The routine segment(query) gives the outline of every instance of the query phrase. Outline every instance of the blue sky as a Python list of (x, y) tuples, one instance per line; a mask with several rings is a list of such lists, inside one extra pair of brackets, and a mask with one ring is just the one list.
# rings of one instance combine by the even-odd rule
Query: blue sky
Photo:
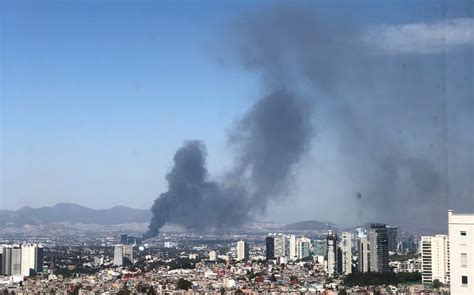
[(202, 11), (197, 2), (187, 2), (182, 6), (166, 2), (156, 3), (122, 4), (82, 2), (52, 2), (32, 4), (26, 3), (4, 3), (2, 41), (3, 76), (2, 141), (3, 157), (2, 196), (4, 208), (16, 208), (23, 205), (37, 206), (50, 205), (60, 201), (72, 201), (95, 207), (123, 204), (138, 207), (148, 207), (163, 185), (163, 176), (171, 162), (173, 153), (183, 140), (189, 138), (205, 139), (213, 155), (209, 162), (225, 162), (225, 129), (255, 94), (255, 83), (250, 74), (223, 68), (211, 55), (216, 37), (235, 11), (245, 6), (226, 7), (210, 1)]
[[(26, 205), (34, 207), (53, 205), (58, 202), (72, 202), (96, 208), (124, 205), (147, 209), (159, 193), (167, 189), (164, 177), (171, 167), (173, 154), (185, 139), (200, 139), (206, 142), (209, 155), (208, 162), (211, 175), (220, 175), (232, 162), (227, 145), (227, 133), (233, 124), (262, 92), (259, 82), (260, 72), (250, 72), (234, 64), (220, 62), (231, 22), (245, 13), (275, 3), (247, 1), (0, 1), (2, 22), (1, 33), (1, 131), (1, 185), (0, 208), (15, 209)], [(364, 5), (358, 1), (321, 1), (310, 4), (325, 20), (343, 25), (350, 23), (359, 27), (427, 23), (451, 19), (472, 17), (473, 9), (469, 2), (423, 1), (363, 1)], [(330, 165), (332, 157), (337, 158), (330, 143), (322, 143), (319, 148), (326, 152), (325, 160)], [(304, 209), (306, 201), (300, 197), (296, 208)]]

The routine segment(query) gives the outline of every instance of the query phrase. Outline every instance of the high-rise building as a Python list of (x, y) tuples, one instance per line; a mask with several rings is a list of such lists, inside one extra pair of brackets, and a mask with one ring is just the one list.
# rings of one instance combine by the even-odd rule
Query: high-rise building
[(43, 246), (39, 245), (36, 248), (36, 255), (35, 260), (36, 258), (35, 267), (36, 267), (35, 270), (36, 273), (40, 273), (43, 272), (44, 258), (44, 250)]
[(291, 260), (295, 260), (298, 258), (297, 251), (297, 239), (295, 235), (290, 235), (289, 238), (289, 259)]
[(22, 250), (20, 246), (14, 246), (12, 247), (11, 264), (11, 276), (23, 274), (22, 273), (22, 260), (21, 262), (22, 256)]
[(6, 246), (2, 245), (1, 247), (0, 245), (0, 275), (6, 274), (5, 273), (5, 266), (6, 250)]
[(121, 234), (120, 237), (120, 243), (123, 244), (127, 244), (128, 242), (128, 235), (126, 234)]
[(22, 244), (21, 247), (21, 274), (25, 276), (29, 276), (31, 271), (31, 270), (35, 269), (35, 264), (34, 266), (35, 260), (35, 250), (33, 246), (28, 244)]
[(312, 254), (315, 256), (321, 256), (325, 257), (327, 253), (327, 244), (326, 240), (313, 240), (312, 244), (313, 244), (312, 250)]
[(451, 294), (461, 295), (468, 294), (474, 294), (474, 214), (462, 214), (454, 213), (450, 210), (448, 214), (449, 226), (449, 241), (450, 273), (450, 288)]
[(128, 261), (133, 263), (133, 245), (123, 245), (123, 251), (122, 249), (123, 257), (123, 258), (128, 260)]
[(117, 266), (122, 266), (123, 264), (123, 256), (124, 258), (123, 251), (123, 245), (121, 244), (119, 244), (114, 246), (114, 255), (113, 264)]
[(133, 236), (128, 236), (127, 239), (127, 244), (136, 246), (137, 244), (137, 237)]
[(358, 239), (358, 268), (357, 266), (358, 271), (362, 273), (369, 272), (370, 270), (370, 245), (367, 236), (360, 236)]
[(286, 236), (282, 234), (279, 234), (274, 237), (274, 252), (275, 258), (286, 257), (290, 256), (289, 255), (289, 242)]
[(358, 237), (367, 237), (367, 229), (363, 227), (358, 227), (356, 228), (357, 236)]
[(310, 250), (311, 240), (307, 238), (303, 237), (301, 238), (300, 238), (296, 241), (297, 251), (296, 250), (297, 259), (303, 259), (310, 256)]
[(398, 240), (397, 242), (398, 227), (392, 226), (387, 226), (388, 236), (388, 242), (389, 252), (393, 252), (395, 253), (397, 252)]
[(331, 230), (328, 233), (326, 241), (327, 243), (327, 252), (326, 256), (327, 264), (327, 273), (331, 275), (337, 273), (338, 273), (337, 250), (337, 234)]
[(241, 240), (237, 242), (237, 261), (245, 261), (249, 260), (249, 246), (248, 242)]
[(167, 241), (168, 242), (164, 242), (164, 247), (167, 248), (176, 248), (178, 247), (178, 243), (177, 242)]
[(449, 270), (449, 238), (445, 235), (438, 235), (434, 236), (421, 236), (422, 276), (423, 283), (432, 283), (435, 279), (444, 284), (449, 284), (450, 271)]
[(372, 224), (370, 230), (370, 271), (375, 272), (390, 272), (389, 261), (388, 236), (388, 231), (385, 224)]
[(342, 268), (341, 270), (343, 274), (348, 274), (352, 273), (352, 234), (349, 232), (343, 232), (341, 236), (340, 246), (341, 250), (341, 257), (342, 261), (341, 262)]
[(3, 254), (2, 260), (3, 264), (3, 270), (2, 274), (9, 276), (12, 275), (12, 249), (13, 249), (11, 245), (4, 245), (3, 248), (2, 252)]
[(217, 252), (215, 251), (210, 251), (209, 254), (209, 261), (217, 261)]
[(267, 236), (266, 239), (265, 243), (266, 245), (266, 258), (267, 260), (276, 258), (275, 257), (275, 237), (273, 236)]
[(21, 244), (21, 274), (25, 276), (35, 275), (37, 273), (43, 271), (44, 256), (43, 251), (43, 247), (37, 244)]

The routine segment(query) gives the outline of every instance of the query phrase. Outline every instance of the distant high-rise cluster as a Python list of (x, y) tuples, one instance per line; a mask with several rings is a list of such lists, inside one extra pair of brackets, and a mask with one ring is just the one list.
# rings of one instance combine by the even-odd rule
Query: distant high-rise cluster
[(137, 242), (137, 237), (131, 235), (123, 234), (121, 235), (120, 236), (120, 243), (124, 245), (137, 245), (138, 241)]
[(359, 228), (353, 232), (344, 232), (338, 233), (333, 230), (329, 230), (324, 240), (314, 240), (304, 237), (298, 237), (294, 235), (276, 234), (271, 234), (266, 237), (266, 260), (276, 259), (278, 262), (293, 261), (313, 256), (314, 259), (324, 264), (325, 271), (330, 275), (343, 274), (350, 274), (354, 272), (386, 272), (391, 271), (389, 263), (389, 253), (393, 252), (397, 252), (398, 244), (397, 238), (398, 228), (393, 226), (388, 226), (384, 224), (372, 224), (368, 230), (364, 228)]
[(294, 235), (286, 235), (279, 233), (281, 234), (272, 234), (266, 237), (266, 259), (277, 259), (283, 262), (288, 261), (293, 261), (303, 259), (311, 256), (311, 251), (312, 247), (311, 240), (305, 237), (297, 237)]
[(41, 245), (35, 244), (23, 244), (19, 245), (0, 245), (0, 274), (10, 276), (20, 275), (25, 276), (32, 276), (43, 271), (44, 257), (44, 249)]

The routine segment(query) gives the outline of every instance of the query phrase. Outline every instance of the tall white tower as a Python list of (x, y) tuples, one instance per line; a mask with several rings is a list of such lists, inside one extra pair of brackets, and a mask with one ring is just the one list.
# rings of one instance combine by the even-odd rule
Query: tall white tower
[(341, 236), (340, 249), (341, 247), (342, 255), (342, 273), (344, 274), (348, 274), (352, 273), (352, 234), (349, 232), (343, 232)]
[(21, 274), (24, 276), (29, 276), (33, 272), (38, 272), (42, 271), (43, 261), (43, 248), (37, 244), (21, 244)]
[(123, 245), (121, 244), (119, 244), (114, 246), (114, 255), (113, 264), (117, 266), (122, 266), (123, 264), (123, 259), (124, 255), (123, 250)]
[(248, 242), (241, 240), (237, 242), (237, 261), (245, 261), (249, 260), (249, 246)]
[(332, 275), (338, 272), (337, 265), (337, 237), (336, 233), (330, 230), (328, 233), (327, 240), (327, 274)]
[(449, 284), (450, 271), (449, 268), (449, 237), (445, 235), (437, 235), (435, 236), (422, 236), (421, 239), (422, 272), (422, 279), (423, 283), (431, 283), (435, 280), (439, 280), (442, 284)]
[(274, 254), (275, 258), (282, 257), (284, 257), (283, 258), (288, 256), (287, 253), (289, 253), (289, 243), (287, 243), (287, 238), (286, 236), (282, 234), (279, 234), (274, 237)]
[(449, 239), (450, 275), (450, 282), (451, 294), (461, 295), (474, 294), (474, 214), (455, 214), (450, 210), (448, 214), (449, 226)]
[(370, 263), (369, 259), (370, 253), (370, 244), (367, 235), (359, 235), (358, 240), (358, 271), (362, 273), (369, 272), (370, 268)]
[(133, 262), (133, 245), (123, 245), (123, 257), (128, 259), (131, 262)]
[(310, 248), (311, 240), (307, 238), (303, 237), (297, 240), (297, 257), (298, 259), (302, 259), (310, 256)]
[(22, 274), (21, 263), (22, 254), (21, 247), (19, 246), (14, 246), (12, 247), (11, 256), (11, 275), (18, 275)]
[(295, 235), (290, 235), (289, 238), (289, 259), (292, 260), (296, 260), (297, 258), (297, 239)]

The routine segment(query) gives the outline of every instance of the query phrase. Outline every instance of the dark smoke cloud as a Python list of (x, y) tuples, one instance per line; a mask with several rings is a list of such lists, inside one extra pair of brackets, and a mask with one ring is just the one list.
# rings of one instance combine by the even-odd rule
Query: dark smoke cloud
[[(354, 192), (348, 199), (358, 192), (365, 197), (357, 203), (363, 208), (360, 221), (377, 220), (411, 226), (440, 226), (445, 224), (445, 217), (449, 208), (474, 211), (474, 185), (467, 175), (473, 175), (474, 156), (469, 150), (474, 148), (474, 115), (472, 78), (472, 47), (438, 54), (382, 54), (367, 41), (366, 28), (352, 24), (343, 16), (324, 19), (311, 7), (299, 3), (267, 7), (261, 11), (250, 14), (234, 27), (237, 55), (247, 69), (261, 73), (268, 88), (279, 84), (305, 95), (315, 104), (327, 129), (325, 133), (335, 138), (342, 158), (351, 159), (343, 163), (342, 169), (355, 178), (355, 183), (334, 183), (334, 187), (342, 185), (350, 186)], [(322, 207), (331, 202), (331, 190), (321, 196), (309, 191)], [(330, 216), (340, 222), (344, 222), (343, 218)], [(438, 17), (442, 18), (445, 12), (441, 10)], [(342, 18), (347, 25), (341, 24)]]
[[(204, 148), (201, 143), (189, 142), (175, 154), (175, 166), (168, 176), (169, 190), (157, 199), (153, 208), (154, 217), (149, 232), (154, 235), (167, 222), (191, 228), (206, 229), (239, 224), (265, 211), (270, 201), (290, 193), (293, 168), (307, 150), (313, 134), (311, 121), (327, 128), (323, 134), (331, 134), (328, 138), (318, 137), (318, 141), (333, 140), (341, 156), (342, 170), (351, 177), (352, 183), (334, 183), (333, 187), (348, 186), (354, 193), (347, 196), (348, 202), (354, 202), (364, 210), (353, 210), (361, 222), (374, 220), (410, 226), (421, 225), (437, 227), (445, 224), (444, 216), (449, 208), (474, 211), (474, 156), (472, 152), (474, 148), (474, 104), (472, 80), (472, 50), (464, 48), (452, 53), (444, 51), (440, 54), (384, 54), (374, 49), (368, 40), (363, 26), (351, 24), (345, 16), (321, 17), (314, 7), (296, 4), (268, 6), (261, 10), (247, 14), (232, 25), (224, 43), (230, 45), (221, 60), (234, 62), (248, 70), (260, 74), (265, 94), (239, 122), (230, 135), (230, 142), (235, 152), (235, 166), (228, 174), (223, 183), (210, 182), (207, 178)], [(328, 208), (334, 198), (330, 190), (323, 193), (309, 192), (320, 208)], [(316, 144), (314, 153), (325, 153)], [(343, 217), (331, 216), (338, 222), (344, 222)], [(315, 174), (325, 173), (314, 167)], [(344, 18), (346, 24), (334, 23)], [(319, 112), (314, 116), (313, 107)]]
[(157, 235), (161, 227), (168, 223), (176, 224), (191, 229), (204, 230), (234, 227), (250, 220), (257, 214), (264, 212), (270, 200), (278, 197), (285, 193), (290, 179), (292, 166), (299, 161), (308, 144), (311, 132), (310, 115), (310, 106), (286, 90), (279, 90), (260, 99), (239, 122), (231, 135), (230, 141), (237, 154), (235, 168), (227, 175), (225, 183), (209, 182), (206, 167), (206, 152), (203, 143), (196, 141), (186, 141), (174, 156), (174, 166), (167, 176), (169, 190), (158, 197), (152, 207), (153, 217), (149, 227), (148, 237)]
[(241, 178), (245, 178), (250, 187), (252, 197), (250, 201), (253, 206), (258, 206), (263, 212), (267, 205), (270, 198), (274, 198), (286, 192), (291, 178), (291, 167), (298, 162), (308, 146), (312, 131), (310, 121), (311, 107), (307, 102), (296, 97), (288, 91), (281, 90), (264, 97), (255, 104), (251, 110), (239, 123), (236, 129), (231, 135), (231, 141), (238, 155), (235, 175)]
[(150, 235), (158, 234), (160, 228), (167, 223), (171, 223), (181, 225), (187, 228), (203, 230), (211, 227), (237, 225), (248, 218), (249, 212), (246, 207), (246, 202), (241, 199), (246, 195), (236, 187), (226, 188), (220, 186), (216, 183), (208, 180), (208, 175), (206, 167), (206, 153), (204, 145), (198, 141), (186, 141), (183, 146), (176, 153), (174, 157), (174, 166), (167, 178), (169, 188), (168, 192), (161, 194), (152, 207), (153, 217), (149, 227)]

